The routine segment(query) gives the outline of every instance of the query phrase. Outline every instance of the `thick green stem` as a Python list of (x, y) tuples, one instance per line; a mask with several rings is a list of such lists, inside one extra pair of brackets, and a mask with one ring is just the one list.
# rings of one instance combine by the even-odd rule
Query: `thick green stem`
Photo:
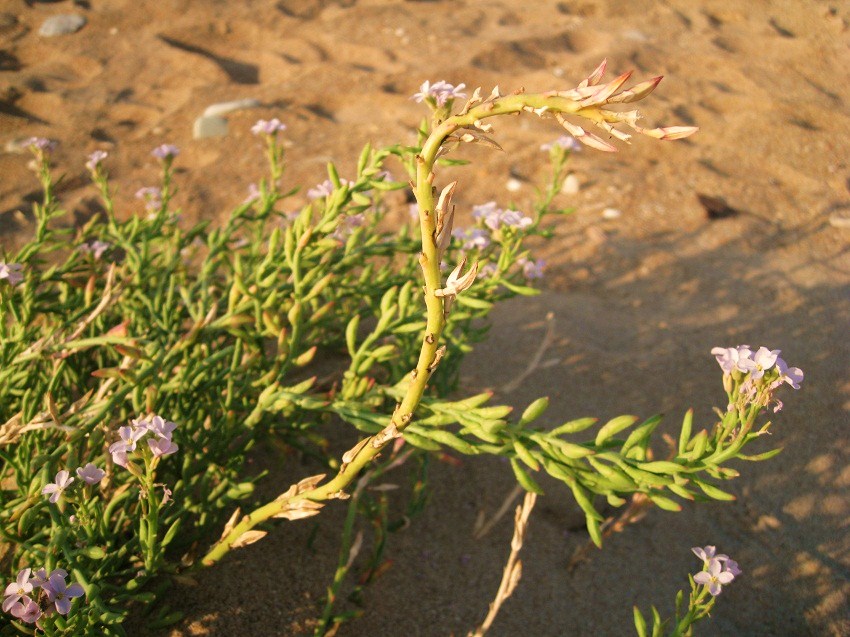
[(420, 154), (416, 158), (416, 179), (414, 191), (419, 209), (422, 249), (419, 259), (424, 279), (424, 292), (427, 316), (425, 332), (416, 368), (409, 374), (411, 380), (404, 397), (394, 413), (389, 426), (383, 431), (358, 444), (352, 458), (343, 464), (337, 475), (327, 483), (289, 498), (275, 500), (244, 516), (201, 560), (200, 565), (210, 566), (218, 562), (233, 546), (244, 533), (301, 501), (308, 500), (316, 502), (341, 497), (343, 491), (392, 439), (409, 425), (425, 391), (430, 376), (437, 364), (439, 344), (445, 325), (443, 300), (434, 294), (441, 286), (440, 260), (435, 240), (436, 226), (434, 192), (434, 167), (440, 150), (445, 141), (459, 129), (471, 127), (477, 122), (486, 118), (537, 109), (541, 112), (559, 112), (593, 117), (592, 109), (584, 109), (574, 100), (556, 95), (518, 93), (478, 104), (467, 111), (449, 117), (437, 125), (425, 141)]

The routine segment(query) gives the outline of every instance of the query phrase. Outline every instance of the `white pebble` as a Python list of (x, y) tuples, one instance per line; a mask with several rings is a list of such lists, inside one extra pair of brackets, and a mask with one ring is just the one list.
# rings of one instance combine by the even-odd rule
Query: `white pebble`
[(193, 127), (193, 137), (196, 139), (202, 139), (212, 137), (218, 137), (227, 135), (228, 129), (228, 123), (226, 119), (216, 116), (201, 116), (195, 120)]
[(564, 194), (573, 195), (578, 193), (580, 189), (580, 185), (579, 180), (574, 173), (570, 173), (565, 179), (562, 186), (561, 191)]
[(203, 111), (203, 116), (221, 116), (237, 110), (256, 108), (260, 106), (260, 102), (255, 99), (244, 99), (218, 103), (209, 106)]
[(622, 212), (618, 209), (609, 207), (602, 210), (602, 218), (605, 219), (611, 220), (620, 218), (622, 216)]
[(60, 14), (48, 18), (44, 21), (39, 29), (39, 35), (46, 37), (52, 37), (74, 33), (78, 31), (88, 22), (84, 16), (77, 14)]
[(518, 192), (522, 187), (522, 182), (515, 178), (510, 178), (506, 183), (506, 189), (510, 192)]

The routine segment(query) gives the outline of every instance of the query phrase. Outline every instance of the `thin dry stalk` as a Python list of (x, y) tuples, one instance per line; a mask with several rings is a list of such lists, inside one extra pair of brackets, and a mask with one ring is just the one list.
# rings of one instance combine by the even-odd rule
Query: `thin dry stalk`
[(520, 485), (515, 485), (511, 492), (507, 495), (501, 506), (491, 519), (487, 520), (482, 510), (473, 530), (473, 538), (480, 539), (487, 535), (508, 511), (515, 501), (524, 491)]
[(493, 601), (490, 605), (488, 613), (481, 625), (474, 631), (468, 632), (468, 637), (482, 637), (488, 631), (496, 617), (502, 605), (512, 594), (520, 581), (522, 569), (522, 563), (518, 558), (529, 523), (529, 518), (536, 501), (537, 495), (531, 492), (527, 492), (521, 505), (517, 507), (515, 515), (514, 533), (511, 542), (511, 551), (506, 564), (498, 591)]
[(525, 380), (538, 369), (549, 366), (548, 363), (541, 364), (542, 357), (550, 348), (554, 340), (554, 336), (555, 322), (554, 313), (548, 312), (546, 316), (546, 333), (541, 341), (537, 350), (526, 368), (516, 377), (501, 387), (501, 391), (507, 393), (512, 392), (522, 385)]

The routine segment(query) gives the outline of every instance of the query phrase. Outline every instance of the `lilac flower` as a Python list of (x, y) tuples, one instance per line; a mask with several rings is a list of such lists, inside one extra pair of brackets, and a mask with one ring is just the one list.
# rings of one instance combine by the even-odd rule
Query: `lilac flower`
[(144, 428), (162, 439), (171, 440), (173, 431), (178, 427), (174, 422), (168, 421), (157, 415), (153, 415), (150, 420), (133, 420), (131, 424), (135, 427)]
[(64, 578), (68, 576), (68, 572), (60, 568), (55, 569), (48, 574), (45, 568), (40, 568), (32, 577), (31, 581), (38, 587), (43, 588), (47, 586), (50, 577), (57, 574)]
[(724, 570), (730, 573), (735, 577), (736, 577), (742, 574), (742, 571), (739, 567), (738, 563), (730, 558), (726, 558), (724, 562)]
[(438, 106), (443, 106), (449, 99), (462, 98), (467, 96), (460, 91), (466, 86), (462, 83), (456, 86), (441, 80), (432, 85), (429, 81), (425, 81), (420, 87), (419, 92), (410, 97), (417, 102), (421, 102), (432, 98)]
[(713, 347), (710, 353), (715, 356), (718, 363), (725, 374), (730, 374), (736, 369), (738, 358), (738, 352), (736, 348)]
[(571, 136), (563, 135), (552, 142), (544, 144), (540, 146), (540, 151), (550, 151), (555, 147), (574, 152), (581, 150), (581, 145)]
[(11, 614), (16, 617), (27, 623), (34, 623), (41, 617), (42, 613), (40, 606), (28, 596), (23, 596), (21, 601), (13, 605), (10, 610)]
[(162, 205), (162, 193), (160, 188), (154, 187), (143, 187), (136, 191), (135, 196), (136, 198), (144, 201), (147, 210), (158, 210)]
[(788, 384), (795, 389), (799, 389), (804, 377), (804, 374), (802, 370), (796, 367), (789, 368), (786, 362), (781, 358), (777, 358), (775, 364), (780, 376), (771, 384), (772, 389), (780, 385), (784, 382)]
[(42, 152), (50, 152), (57, 146), (57, 142), (43, 137), (31, 137), (26, 141), (26, 145), (35, 150)]
[(92, 463), (87, 463), (84, 467), (80, 467), (76, 469), (77, 476), (89, 485), (99, 484), (105, 475), (105, 472)]
[(110, 445), (109, 450), (115, 463), (126, 468), (128, 460), (127, 455), (128, 453), (136, 450), (138, 440), (142, 438), (149, 430), (144, 427), (138, 427), (124, 426), (119, 428), (119, 432), (120, 440)]
[(492, 201), (472, 207), (472, 217), (478, 220), (483, 219), (486, 225), (488, 219), (494, 218), (498, 219), (502, 212), (494, 201)]
[(100, 150), (95, 150), (88, 156), (88, 160), (85, 165), (87, 169), (93, 173), (96, 173), (102, 162), (104, 160), (108, 157), (108, 153), (104, 151)]
[(756, 367), (752, 372), (751, 377), (754, 380), (761, 378), (766, 370), (768, 370), (774, 365), (777, 360), (780, 350), (769, 350), (764, 347), (760, 347), (756, 353), (751, 357)]
[(85, 591), (79, 583), (73, 583), (68, 587), (65, 581), (65, 577), (55, 572), (50, 575), (48, 582), (43, 588), (47, 595), (49, 601), (53, 602), (58, 613), (65, 615), (70, 611), (72, 599), (83, 596)]
[(486, 249), (491, 243), (490, 235), (486, 230), (479, 228), (471, 228), (465, 231), (458, 228), (451, 234), (463, 242), (462, 248), (465, 252), (473, 249), (482, 250)]
[[(333, 193), (335, 187), (333, 183), (330, 179), (326, 179), (325, 181), (308, 190), (307, 193), (308, 198), (312, 200), (326, 197)], [(340, 184), (346, 186), (351, 183), (345, 179), (340, 179)]]
[(0, 280), (7, 279), (10, 285), (15, 286), (25, 279), (22, 273), (23, 268), (23, 264), (0, 262)]
[(163, 161), (169, 161), (178, 155), (180, 151), (177, 146), (169, 144), (163, 144), (157, 147), (150, 153), (155, 157)]
[(720, 594), (722, 590), (722, 586), (730, 583), (735, 579), (735, 575), (731, 572), (723, 569), (723, 565), (719, 559), (713, 558), (709, 560), (707, 569), (696, 574), (693, 578), (695, 583), (703, 586), (707, 586), (709, 591), (712, 596), (716, 596)]
[(261, 193), (256, 183), (251, 183), (248, 187), (248, 194), (242, 203), (244, 205), (252, 202), (257, 200), (261, 197)]
[(95, 260), (99, 260), (105, 251), (111, 247), (111, 244), (100, 240), (96, 240), (89, 243), (83, 243), (78, 248), (79, 251), (85, 253), (92, 254)]
[(173, 454), (178, 450), (178, 445), (174, 443), (168, 438), (162, 438), (154, 439), (150, 438), (147, 441), (150, 448), (153, 453), (154, 457), (161, 457)]
[(514, 228), (524, 228), (532, 224), (533, 220), (529, 217), (522, 215), (519, 211), (513, 210), (507, 210), (502, 212), (500, 220), (501, 225)]
[(501, 227), (520, 228), (525, 228), (533, 223), (532, 219), (523, 215), (518, 211), (514, 210), (504, 210), (497, 207), (496, 203), (491, 201), (485, 204), (474, 206), (472, 213), (475, 219), (483, 220), (484, 225), (497, 232)]
[(276, 135), (277, 133), (286, 129), (286, 124), (281, 123), (279, 119), (275, 118), (271, 120), (266, 120), (260, 119), (251, 127), (251, 132), (256, 135), (264, 134), (267, 135)]
[(543, 277), (544, 275), (543, 271), (545, 267), (545, 260), (539, 259), (533, 261), (522, 258), (524, 259), (519, 259), (517, 263), (522, 267), (524, 276), (528, 279), (538, 279)]
[(705, 566), (707, 566), (711, 559), (717, 559), (721, 561), (724, 561), (729, 559), (727, 555), (723, 554), (716, 554), (716, 546), (711, 545), (703, 547), (695, 547), (691, 549), (694, 554), (703, 561)]
[(163, 496), (161, 504), (164, 505), (170, 501), (172, 501), (172, 497), (173, 493), (166, 485), (160, 485), (163, 486)]
[(341, 217), (338, 225), (332, 236), (337, 240), (344, 243), (347, 239), (354, 231), (358, 227), (362, 226), (365, 222), (365, 213), (359, 213), (357, 214)]
[(6, 597), (2, 604), (2, 611), (9, 612), (13, 605), (17, 603), (24, 597), (33, 591), (33, 585), (30, 581), (31, 572), (31, 568), (27, 568), (20, 571), (17, 576), (16, 581), (7, 585), (4, 594)]
[(61, 496), (63, 492), (74, 480), (70, 475), (69, 471), (65, 470), (60, 470), (55, 477), (55, 482), (47, 484), (42, 490), (43, 495), (51, 494), (48, 502), (56, 503)]

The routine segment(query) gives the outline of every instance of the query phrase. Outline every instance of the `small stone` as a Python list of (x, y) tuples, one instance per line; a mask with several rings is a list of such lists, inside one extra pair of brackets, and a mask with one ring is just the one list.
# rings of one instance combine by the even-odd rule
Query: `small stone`
[(245, 109), (256, 108), (260, 106), (260, 103), (257, 99), (244, 99), (218, 103), (209, 106), (203, 111), (203, 116), (222, 116), (233, 111)]
[(574, 173), (570, 173), (565, 179), (562, 185), (561, 192), (564, 194), (573, 195), (578, 193), (580, 189), (580, 185), (579, 180)]
[(39, 29), (39, 35), (46, 37), (52, 37), (75, 33), (84, 27), (87, 21), (84, 16), (77, 14), (60, 14), (46, 19)]
[(193, 138), (200, 139), (225, 136), (228, 132), (228, 123), (226, 119), (218, 116), (201, 116), (194, 121), (193, 128)]
[(506, 189), (510, 192), (518, 192), (522, 187), (522, 182), (518, 179), (514, 178), (510, 178), (506, 183)]
[(610, 208), (605, 208), (602, 212), (602, 218), (604, 219), (611, 220), (620, 218), (622, 216), (622, 212), (618, 209), (609, 207)]

